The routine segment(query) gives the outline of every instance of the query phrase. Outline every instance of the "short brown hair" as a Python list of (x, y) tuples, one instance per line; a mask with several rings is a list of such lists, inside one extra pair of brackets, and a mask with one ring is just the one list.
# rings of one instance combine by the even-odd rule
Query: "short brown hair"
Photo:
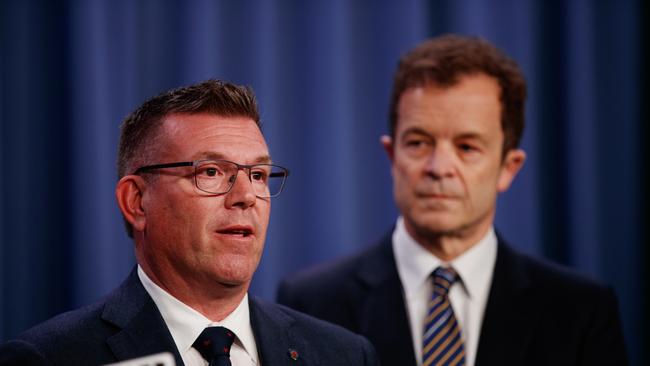
[(148, 152), (153, 144), (148, 141), (153, 141), (164, 118), (170, 114), (179, 113), (193, 114), (202, 113), (211, 113), (216, 115), (229, 117), (238, 116), (249, 117), (260, 127), (260, 119), (255, 96), (251, 88), (237, 85), (217, 80), (208, 80), (201, 83), (164, 92), (148, 100), (122, 121), (117, 161), (118, 179), (133, 172), (136, 164), (145, 164), (142, 160), (148, 158)]
[[(118, 150), (117, 169), (118, 179), (133, 172), (141, 165), (160, 163), (148, 161), (155, 150), (159, 129), (165, 117), (175, 113), (195, 114), (200, 113), (208, 113), (228, 117), (250, 117), (261, 129), (259, 113), (255, 96), (251, 88), (237, 85), (217, 80), (208, 80), (201, 83), (164, 92), (146, 101), (138, 108), (125, 118), (120, 127), (121, 131)], [(131, 238), (133, 230), (131, 224), (125, 220), (127, 233)]]
[(401, 58), (394, 79), (392, 98), (390, 108), (389, 134), (395, 138), (398, 115), (398, 106), (402, 94), (409, 89), (433, 83), (441, 87), (450, 87), (456, 84), (460, 76), (482, 73), (497, 79), (501, 89), (500, 99), (502, 107), (501, 123), (504, 134), (503, 154), (519, 146), (524, 126), (524, 108), (527, 91), (525, 78), (516, 63), (493, 45), (480, 38), (455, 35), (444, 35), (426, 41), (420, 44)]

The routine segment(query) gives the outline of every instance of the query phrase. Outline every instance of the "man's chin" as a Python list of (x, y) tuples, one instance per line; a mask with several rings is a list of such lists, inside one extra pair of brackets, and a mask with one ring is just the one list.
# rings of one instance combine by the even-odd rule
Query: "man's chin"
[(212, 281), (217, 283), (222, 286), (228, 288), (236, 288), (249, 285), (252, 279), (253, 272), (248, 269), (248, 265), (246, 268), (235, 266), (228, 268), (224, 266), (220, 268), (215, 268), (212, 274)]
[(413, 221), (413, 229), (417, 232), (419, 236), (429, 237), (446, 236), (455, 235), (458, 231), (462, 230), (462, 225), (448, 215), (423, 215), (418, 217), (419, 219)]
[(250, 285), (251, 279), (247, 278), (227, 276), (221, 276), (217, 281), (221, 287), (232, 289), (238, 289), (243, 287), (247, 287)]

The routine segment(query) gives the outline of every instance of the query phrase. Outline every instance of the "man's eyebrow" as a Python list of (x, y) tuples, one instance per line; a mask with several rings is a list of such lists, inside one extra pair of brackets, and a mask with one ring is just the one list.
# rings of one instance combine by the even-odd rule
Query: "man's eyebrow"
[[(192, 156), (191, 160), (201, 160), (205, 159), (210, 160), (230, 160), (223, 154), (211, 151), (203, 151), (197, 153)], [(252, 160), (252, 164), (257, 164), (259, 163), (268, 164), (272, 163), (271, 157), (266, 154), (258, 157)]]
[(400, 137), (402, 138), (412, 134), (422, 135), (429, 136), (429, 133), (423, 129), (419, 127), (411, 127), (402, 132)]
[[(467, 131), (469, 132), (463, 132), (454, 137), (455, 140), (465, 140), (467, 139), (478, 140), (483, 143), (487, 143), (485, 137), (479, 132)], [(401, 137), (402, 139), (410, 135), (420, 135), (430, 137), (429, 133), (423, 129), (418, 127), (412, 127), (402, 132)]]
[(478, 140), (484, 143), (487, 142), (484, 136), (481, 134), (477, 132), (468, 132), (460, 134), (455, 138), (457, 139), (461, 139), (465, 140), (467, 139)]
[(253, 163), (257, 163), (270, 164), (272, 163), (272, 160), (270, 156), (268, 155), (263, 155), (253, 160)]

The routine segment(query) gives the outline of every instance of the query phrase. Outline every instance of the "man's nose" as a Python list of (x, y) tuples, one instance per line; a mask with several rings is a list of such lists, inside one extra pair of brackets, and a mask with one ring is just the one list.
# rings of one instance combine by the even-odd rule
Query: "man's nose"
[(233, 175), (234, 183), (231, 189), (226, 196), (226, 203), (227, 207), (238, 207), (247, 208), (255, 204), (257, 197), (255, 193), (254, 188), (249, 176), (249, 172), (245, 169), (239, 169), (236, 176)]
[(454, 175), (456, 170), (455, 169), (456, 161), (453, 148), (445, 145), (436, 145), (427, 158), (425, 169), (426, 169), (426, 173), (436, 178), (450, 177)]

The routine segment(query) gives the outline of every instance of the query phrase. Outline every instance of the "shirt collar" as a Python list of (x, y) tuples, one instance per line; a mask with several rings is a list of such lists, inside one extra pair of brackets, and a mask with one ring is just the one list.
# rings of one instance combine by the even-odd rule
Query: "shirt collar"
[(482, 296), (488, 293), (496, 260), (497, 248), (497, 239), (493, 226), (488, 231), (480, 241), (460, 256), (451, 261), (451, 266), (455, 269), (461, 280), (470, 298), (474, 298), (478, 296)]
[[(395, 229), (392, 236), (393, 248), (399, 276), (407, 299), (411, 299), (419, 293), (424, 286), (428, 286), (429, 278), (432, 272), (444, 262), (431, 253), (411, 237), (405, 228), (404, 219), (400, 216), (397, 221)], [(497, 238), (492, 226), (481, 240), (467, 251), (447, 264), (453, 267), (462, 281), (463, 287), (467, 294), (471, 298), (482, 294), (489, 290), (492, 274), (496, 260)]]
[(179, 351), (182, 355), (189, 350), (194, 342), (205, 328), (211, 326), (223, 326), (233, 331), (237, 338), (234, 342), (238, 342), (256, 363), (258, 358), (255, 341), (250, 321), (248, 294), (246, 294), (236, 309), (220, 322), (213, 322), (197, 311), (177, 299), (153, 282), (138, 264), (137, 273), (144, 287), (156, 304), (174, 340)]

